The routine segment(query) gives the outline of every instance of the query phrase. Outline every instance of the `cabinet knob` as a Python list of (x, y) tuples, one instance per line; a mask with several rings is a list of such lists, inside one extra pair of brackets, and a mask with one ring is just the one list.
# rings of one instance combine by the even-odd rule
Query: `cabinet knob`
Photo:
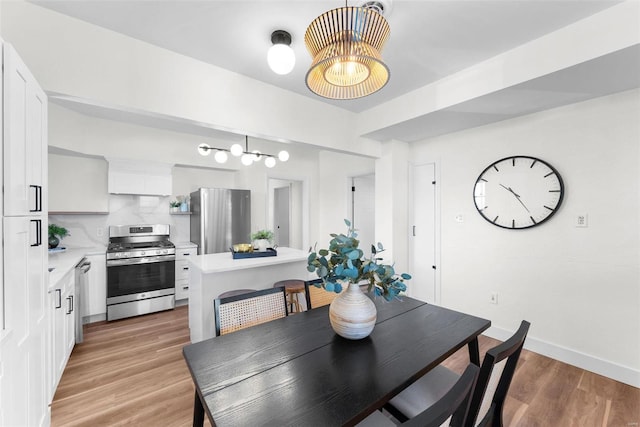
[(189, 286), (183, 286), (182, 289), (184, 290), (188, 290), (189, 288)]

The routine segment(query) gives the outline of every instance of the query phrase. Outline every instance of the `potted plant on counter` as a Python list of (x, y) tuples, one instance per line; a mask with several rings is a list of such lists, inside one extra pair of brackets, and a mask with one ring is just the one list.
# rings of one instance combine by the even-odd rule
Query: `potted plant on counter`
[(179, 212), (180, 210), (181, 202), (177, 201), (172, 201), (168, 204), (170, 204), (170, 212), (172, 213)]
[(253, 242), (254, 247), (260, 251), (266, 251), (271, 243), (274, 236), (272, 231), (264, 229), (265, 230), (260, 230), (250, 235)]
[(55, 224), (49, 224), (48, 229), (48, 239), (49, 249), (56, 248), (60, 242), (60, 238), (61, 239), (69, 235), (68, 231), (66, 228), (59, 226)]

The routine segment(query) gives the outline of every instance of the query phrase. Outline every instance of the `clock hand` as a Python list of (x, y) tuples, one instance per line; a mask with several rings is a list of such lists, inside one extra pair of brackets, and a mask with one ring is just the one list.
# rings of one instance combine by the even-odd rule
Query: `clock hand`
[(528, 208), (526, 206), (522, 201), (520, 197), (515, 191), (510, 188), (512, 187), (507, 187), (502, 184), (498, 184), (508, 191), (513, 194), (522, 206), (524, 207), (527, 212), (530, 212)]

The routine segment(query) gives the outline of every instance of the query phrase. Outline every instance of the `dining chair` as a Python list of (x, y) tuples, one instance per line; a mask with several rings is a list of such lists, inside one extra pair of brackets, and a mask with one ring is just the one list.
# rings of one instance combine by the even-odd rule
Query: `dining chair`
[(329, 304), (335, 299), (338, 294), (334, 292), (327, 291), (320, 287), (316, 287), (315, 284), (322, 283), (322, 279), (313, 279), (315, 280), (305, 281), (305, 296), (307, 305), (307, 309), (311, 309), (321, 307)]
[[(504, 342), (487, 351), (480, 370), (478, 380), (471, 399), (468, 417), (464, 425), (468, 427), (473, 426), (490, 426), (503, 427), (502, 415), (505, 399), (513, 378), (520, 354), (530, 326), (529, 322), (523, 320), (514, 335)], [(385, 407), (391, 414), (401, 422), (413, 418), (437, 401), (455, 384), (459, 377), (456, 373), (443, 366), (439, 365), (426, 374), (391, 400)]]
[[(448, 391), (445, 392), (440, 399), (436, 401), (429, 407), (414, 417), (401, 424), (402, 426), (415, 427), (433, 427), (444, 426), (459, 427), (464, 425), (469, 415), (471, 396), (477, 381), (480, 369), (475, 364), (469, 364), (463, 373)], [(356, 426), (360, 427), (394, 427), (396, 423), (379, 411), (375, 411), (364, 420)]]
[(224, 298), (215, 298), (214, 303), (215, 331), (217, 336), (223, 335), (280, 318), (288, 316), (285, 289), (281, 287), (249, 292)]

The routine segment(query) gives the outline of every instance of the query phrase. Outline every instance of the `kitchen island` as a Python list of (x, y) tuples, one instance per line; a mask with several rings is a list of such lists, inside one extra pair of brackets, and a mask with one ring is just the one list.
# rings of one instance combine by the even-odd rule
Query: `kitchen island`
[(290, 279), (299, 279), (306, 280), (309, 274), (306, 268), (308, 253), (301, 250), (281, 247), (277, 249), (277, 256), (239, 259), (233, 259), (230, 252), (195, 256), (190, 260), (189, 279), (189, 322), (191, 342), (195, 343), (215, 336), (214, 313), (214, 301), (221, 293), (233, 290), (244, 289), (263, 289), (272, 287), (275, 282)]

